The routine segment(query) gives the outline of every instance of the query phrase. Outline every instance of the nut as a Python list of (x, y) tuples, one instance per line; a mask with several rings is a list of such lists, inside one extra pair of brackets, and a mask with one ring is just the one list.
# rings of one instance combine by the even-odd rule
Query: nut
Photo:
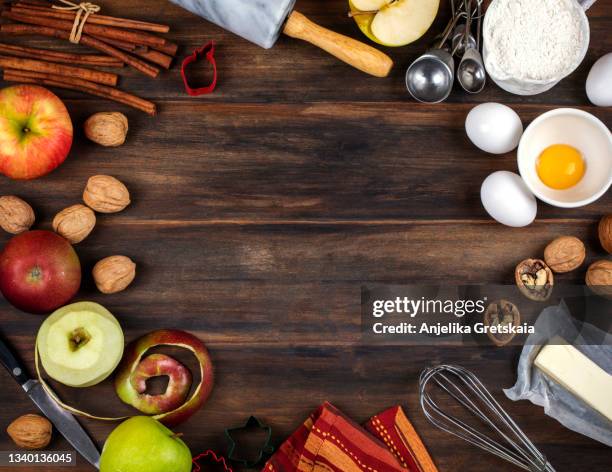
[(97, 113), (88, 118), (84, 124), (84, 131), (86, 136), (92, 141), (103, 146), (110, 147), (114, 147), (121, 146), (125, 142), (128, 131), (128, 119), (124, 114), (117, 112), (104, 112)]
[[(521, 318), (518, 308), (511, 302), (503, 299), (490, 304), (484, 314), (484, 324), (488, 327), (498, 327), (502, 329), (513, 326), (517, 328), (520, 324)], [(507, 345), (517, 335), (513, 332), (506, 333), (500, 330), (500, 332), (492, 332), (492, 330), (487, 330), (487, 335), (496, 346), (501, 347)]]
[(23, 200), (15, 196), (2, 196), (0, 199), (0, 227), (9, 233), (14, 234), (18, 234), (27, 231), (34, 224), (35, 218), (34, 212), (29, 204)]
[(586, 249), (582, 241), (575, 237), (563, 236), (554, 240), (545, 248), (544, 255), (544, 260), (553, 272), (560, 273), (569, 272), (576, 269), (582, 265), (586, 257)]
[(26, 449), (42, 449), (50, 444), (52, 433), (52, 425), (49, 420), (41, 416), (33, 414), (27, 414), (16, 419), (7, 427), (7, 432), (10, 437), (17, 446)]
[(96, 223), (96, 217), (94, 212), (89, 208), (81, 204), (76, 204), (65, 209), (58, 213), (54, 218), (52, 224), (54, 231), (65, 238), (73, 244), (76, 244), (84, 240), (91, 232), (94, 228)]
[(592, 264), (588, 269), (586, 276), (586, 283), (593, 292), (605, 298), (612, 299), (612, 260), (601, 260)]
[(599, 238), (602, 246), (608, 253), (612, 254), (612, 215), (607, 215), (602, 218), (599, 224)]
[(528, 298), (535, 301), (545, 301), (549, 299), (552, 294), (554, 282), (553, 273), (543, 260), (536, 259), (527, 259), (518, 264), (515, 271), (515, 277), (516, 283), (520, 291)]
[(129, 258), (125, 256), (111, 256), (99, 261), (93, 268), (93, 275), (95, 283), (99, 291), (106, 294), (113, 294), (125, 290), (131, 284), (135, 277), (136, 273), (136, 264)]
[(117, 179), (111, 176), (103, 175), (98, 175), (90, 178), (87, 183), (83, 196), (84, 203), (96, 212), (103, 213), (114, 213), (119, 212), (126, 208), (130, 203), (130, 197), (129, 192), (125, 185)]

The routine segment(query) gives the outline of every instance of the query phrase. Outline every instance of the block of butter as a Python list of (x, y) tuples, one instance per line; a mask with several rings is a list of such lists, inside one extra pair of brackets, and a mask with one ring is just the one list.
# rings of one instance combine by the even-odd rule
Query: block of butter
[(597, 411), (612, 421), (612, 376), (605, 371), (574, 347), (570, 345), (554, 344), (548, 344), (542, 348), (535, 360), (535, 366), (550, 378)]

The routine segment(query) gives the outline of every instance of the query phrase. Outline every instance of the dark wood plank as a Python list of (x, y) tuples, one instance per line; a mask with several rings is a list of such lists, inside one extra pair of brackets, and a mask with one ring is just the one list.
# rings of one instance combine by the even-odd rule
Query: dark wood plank
[[(610, 209), (611, 193), (585, 209), (564, 211), (541, 204), (538, 222), (528, 228), (515, 230), (497, 225), (486, 216), (477, 197), (481, 180), (493, 170), (516, 170), (515, 156), (490, 157), (473, 148), (462, 129), (465, 116), (474, 103), (494, 100), (513, 105), (526, 124), (541, 113), (559, 106), (579, 106), (611, 125), (612, 111), (588, 106), (583, 85), (590, 66), (598, 57), (612, 50), (610, 0), (599, 0), (589, 12), (593, 37), (587, 58), (577, 71), (548, 93), (532, 97), (511, 96), (490, 83), (481, 95), (469, 97), (456, 90), (445, 105), (420, 106), (408, 98), (403, 83), (404, 71), (446, 22), (445, 9), (422, 42), (389, 51), (397, 65), (388, 80), (369, 78), (305, 44), (283, 37), (274, 49), (264, 51), (164, 1), (131, 0), (126, 2), (105, 2), (105, 13), (155, 21), (165, 18), (173, 27), (170, 37), (181, 43), (181, 56), (210, 39), (217, 40), (221, 82), (215, 95), (192, 100), (183, 94), (177, 67), (154, 81), (125, 69), (121, 87), (159, 102), (161, 114), (153, 119), (129, 110), (131, 133), (125, 147), (104, 150), (86, 141), (79, 127), (90, 112), (123, 108), (111, 103), (62, 91), (77, 128), (74, 150), (66, 164), (47, 178), (30, 183), (1, 181), (1, 193), (16, 193), (32, 203), (44, 229), (59, 209), (79, 201), (87, 177), (107, 172), (127, 182), (135, 203), (125, 213), (101, 217), (93, 235), (77, 247), (87, 275), (79, 298), (102, 302), (121, 319), (128, 341), (154, 329), (172, 327), (193, 331), (208, 344), (217, 367), (217, 382), (211, 402), (181, 429), (194, 452), (211, 448), (224, 450), (223, 428), (240, 423), (255, 412), (273, 426), (275, 443), (281, 442), (321, 401), (330, 400), (359, 422), (393, 404), (402, 403), (443, 471), (510, 471), (515, 469), (468, 447), (431, 427), (419, 411), (415, 387), (421, 368), (439, 362), (457, 362), (477, 372), (559, 470), (603, 470), (612, 460), (612, 450), (562, 427), (528, 402), (510, 403), (500, 392), (514, 382), (519, 349), (365, 346), (360, 337), (360, 286), (365, 283), (512, 283), (513, 266), (521, 258), (541, 254), (547, 242), (558, 235), (573, 234), (587, 242), (588, 262), (605, 256), (597, 243), (596, 221)], [(97, 259), (115, 253), (131, 255), (139, 265), (137, 281), (127, 292), (111, 296), (97, 294), (88, 273)], [(32, 368), (32, 345), (42, 318), (20, 313), (0, 300), (0, 328)], [(361, 35), (346, 13), (346, 0), (298, 0), (298, 8), (320, 24), (360, 39)], [(131, 411), (119, 404), (108, 381), (96, 388), (83, 390), (57, 387), (63, 397), (84, 408), (111, 414)], [(21, 390), (0, 372), (0, 430), (19, 414), (35, 411)], [(100, 447), (113, 425), (85, 421)], [(72, 45), (24, 37), (16, 42), (74, 50)], [(582, 283), (586, 267), (558, 278), (561, 282)], [(0, 433), (0, 451), (13, 448), (6, 435)], [(70, 448), (60, 437), (51, 446), (57, 450)], [(78, 472), (91, 469), (80, 460)]]
[[(95, 105), (69, 102), (77, 132), (74, 149), (68, 161), (58, 170), (40, 182), (6, 182), (4, 192), (23, 195), (47, 216), (78, 200), (88, 176), (106, 172), (124, 180), (134, 195), (134, 208), (120, 217), (157, 220), (244, 219), (346, 219), (350, 220), (429, 219), (489, 219), (480, 203), (480, 184), (488, 174), (497, 170), (517, 171), (515, 151), (502, 157), (488, 155), (474, 147), (465, 135), (464, 120), (472, 105), (415, 106), (411, 104), (381, 103), (357, 104), (222, 104), (165, 102), (160, 117), (153, 119), (130, 111), (131, 127), (128, 143), (119, 149), (102, 149), (82, 137), (81, 125), (93, 110), (115, 109), (103, 104)], [(576, 210), (559, 209), (540, 203), (540, 218), (598, 218), (610, 208), (612, 193), (608, 193), (596, 203)], [(553, 106), (520, 105), (515, 107), (526, 123)], [(612, 110), (593, 107), (583, 107), (607, 122), (612, 122)]]
[[(512, 366), (517, 350), (466, 349), (439, 349), (433, 354), (430, 349), (411, 348), (405, 351), (394, 348), (365, 349), (355, 348), (284, 347), (214, 346), (213, 353), (217, 369), (217, 386), (209, 403), (198, 415), (180, 427), (194, 452), (208, 449), (225, 450), (223, 428), (241, 424), (250, 414), (255, 413), (274, 426), (274, 441), (279, 442), (294, 430), (316, 405), (330, 399), (358, 422), (394, 404), (402, 404), (434, 456), (439, 469), (445, 471), (466, 470), (478, 472), (497, 470), (510, 472), (516, 470), (512, 466), (469, 447), (430, 426), (417, 407), (417, 381), (421, 366), (441, 362), (458, 362), (476, 371), (495, 392), (498, 398), (532, 439), (551, 459), (558, 470), (600, 470), (610, 459), (610, 451), (579, 435), (570, 433), (553, 420), (544, 416), (540, 408), (526, 402), (512, 403), (504, 399), (499, 389), (513, 385), (515, 373)], [(82, 390), (72, 396), (80, 405), (99, 410), (105, 407)], [(16, 386), (9, 384), (2, 397), (3, 402), (22, 404), (22, 394)], [(84, 420), (85, 425), (98, 438), (104, 438), (113, 426)], [(116, 406), (109, 384), (97, 388), (98, 393), (110, 399), (104, 404)], [(2, 410), (1, 421), (8, 421), (15, 413)], [(53, 448), (68, 448), (62, 440), (56, 440)], [(34, 411), (25, 404), (22, 411)], [(89, 470), (83, 464), (78, 470)]]
[[(190, 99), (184, 94), (178, 68), (163, 74), (154, 81), (126, 69), (122, 87), (147, 98), (180, 99), (188, 101), (257, 103), (282, 102), (402, 102), (412, 106), (417, 106), (408, 95), (404, 85), (404, 74), (409, 64), (424, 51), (446, 24), (448, 17), (448, 2), (441, 1), (442, 9), (434, 25), (422, 40), (402, 48), (381, 48), (391, 55), (396, 64), (389, 79), (371, 78), (343, 64), (311, 46), (290, 38), (282, 37), (273, 49), (264, 50), (199, 18), (167, 1), (147, 2), (144, 8), (142, 0), (122, 2), (105, 2), (104, 9), (110, 14), (153, 21), (167, 20), (173, 26), (169, 37), (182, 45), (178, 57), (183, 57), (210, 39), (218, 42), (219, 88), (216, 94), (198, 100)], [(585, 60), (578, 70), (549, 92), (531, 97), (521, 97), (507, 94), (490, 82), (482, 95), (468, 96), (457, 87), (449, 99), (450, 103), (464, 102), (470, 103), (503, 100), (504, 103), (525, 103), (581, 106), (586, 103), (584, 85), (588, 71), (595, 60), (612, 49), (612, 40), (609, 34), (609, 0), (600, 0), (588, 11), (591, 27), (591, 46)], [(323, 3), (316, 0), (298, 0), (297, 8), (322, 25), (355, 38), (367, 41), (347, 14), (348, 0), (328, 0)], [(45, 45), (52, 44), (69, 49), (73, 48), (60, 42), (28, 38), (29, 43)], [(62, 96), (79, 96), (62, 92)]]

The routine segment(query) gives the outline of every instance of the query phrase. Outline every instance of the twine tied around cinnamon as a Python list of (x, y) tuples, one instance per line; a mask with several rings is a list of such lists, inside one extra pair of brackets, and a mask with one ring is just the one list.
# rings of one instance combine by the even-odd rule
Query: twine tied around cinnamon
[(72, 2), (68, 0), (58, 0), (67, 6), (53, 5), (52, 8), (60, 10), (71, 11), (75, 11), (75, 17), (72, 30), (69, 38), (70, 42), (76, 44), (80, 43), (84, 27), (90, 15), (97, 13), (101, 10), (100, 6), (90, 2), (82, 2), (78, 4)]

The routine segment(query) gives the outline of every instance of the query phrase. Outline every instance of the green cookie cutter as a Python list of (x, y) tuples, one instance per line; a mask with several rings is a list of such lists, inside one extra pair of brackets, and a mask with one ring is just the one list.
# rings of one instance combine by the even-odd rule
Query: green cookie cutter
[[(262, 422), (254, 416), (250, 416), (246, 423), (242, 426), (234, 428), (229, 428), (225, 430), (225, 435), (228, 441), (229, 447), (227, 457), (231, 462), (239, 464), (247, 468), (252, 468), (257, 466), (263, 461), (264, 457), (272, 455), (274, 453), (275, 449), (271, 443), (272, 431), (271, 427)], [(264, 445), (259, 451), (257, 458), (252, 461), (241, 457), (237, 452), (237, 444), (233, 437), (234, 433), (252, 430), (253, 428), (257, 428), (266, 432), (266, 439)]]

